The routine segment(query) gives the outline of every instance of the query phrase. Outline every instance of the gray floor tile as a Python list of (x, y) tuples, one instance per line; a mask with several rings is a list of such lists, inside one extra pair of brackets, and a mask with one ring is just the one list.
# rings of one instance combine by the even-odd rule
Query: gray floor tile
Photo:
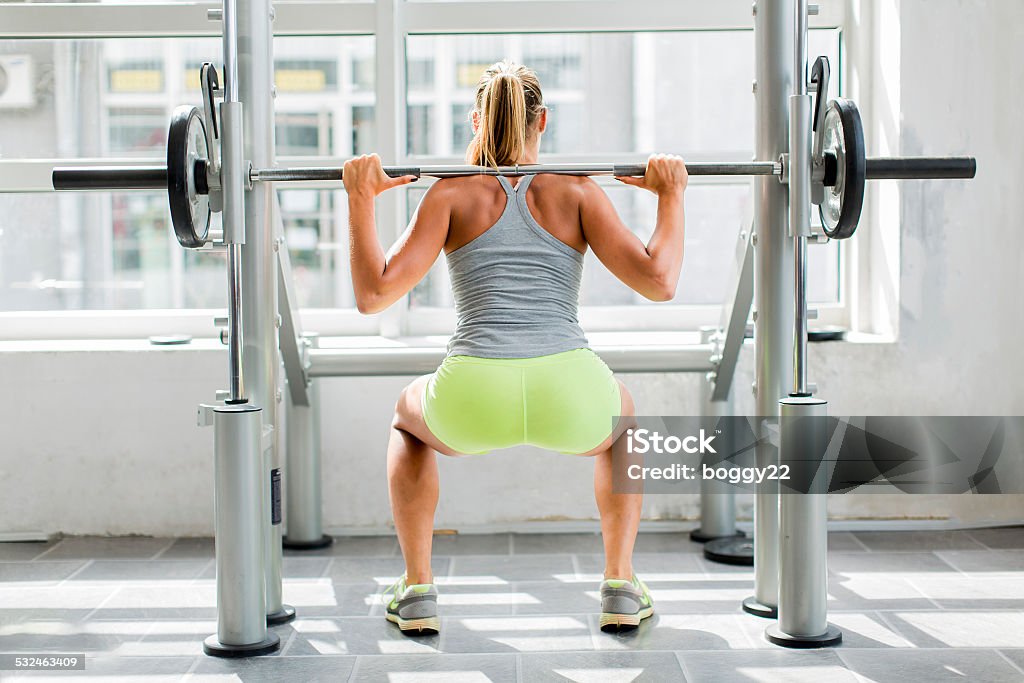
[(502, 534), (460, 534), (435, 536), (433, 540), (433, 555), (438, 556), (477, 555), (508, 555), (511, 549), (510, 534)]
[[(317, 578), (324, 577), (327, 573), (332, 561), (331, 557), (300, 557), (285, 555), (282, 559), (282, 575), (283, 579), (294, 578)], [(206, 579), (216, 579), (216, 562), (210, 562), (206, 567), (199, 578)], [(354, 581), (366, 581), (369, 577), (356, 577)], [(393, 560), (385, 560), (385, 562), (393, 562)]]
[[(872, 649), (883, 648), (909, 648), (913, 645), (903, 636), (887, 623), (881, 613), (868, 611), (854, 612), (843, 612), (831, 610), (828, 619), (831, 624), (839, 628), (843, 635), (842, 648)], [(774, 624), (774, 620), (761, 619), (743, 613), (739, 618), (739, 631), (750, 640), (749, 648), (764, 650), (779, 650), (777, 646), (766, 640), (765, 633), (766, 628)]]
[(989, 548), (996, 549), (1024, 549), (1024, 526), (1016, 526), (1012, 527), (1008, 527), (988, 529), (976, 529), (969, 532), (970, 536)]
[(675, 614), (737, 614), (741, 612), (742, 601), (753, 593), (753, 582), (729, 580), (729, 577), (707, 576), (701, 579), (691, 580), (668, 584), (649, 586), (656, 611), (662, 615)]
[(153, 581), (183, 581), (199, 578), (211, 564), (211, 560), (176, 560), (172, 561), (156, 560), (149, 561), (131, 560), (98, 560), (91, 563), (75, 575), (71, 581), (113, 581), (130, 582)]
[[(396, 557), (378, 558), (369, 557), (365, 558), (348, 558), (338, 557), (332, 558), (323, 575), (335, 583), (364, 583), (374, 581), (379, 583), (383, 589), (404, 573), (404, 562), (400, 555)], [(448, 575), (451, 562), (450, 557), (432, 557), (431, 566), (435, 577), (443, 577)]]
[(440, 655), (403, 655), (388, 657), (363, 656), (358, 658), (352, 680), (362, 683), (411, 683), (415, 681), (479, 681), (488, 680), (494, 683), (514, 683), (517, 679), (516, 657), (509, 655), (457, 655), (444, 654)]
[(58, 543), (41, 558), (47, 560), (94, 559), (98, 560), (115, 559), (150, 559), (170, 546), (173, 540), (164, 538), (138, 537), (67, 537)]
[(285, 578), (314, 578), (324, 576), (331, 563), (331, 558), (313, 558), (289, 556), (282, 559), (282, 573)]
[[(322, 656), (318, 657), (266, 657), (247, 659), (221, 659), (209, 657), (201, 658), (190, 676), (182, 680), (186, 681), (211, 676), (227, 677), (233, 675), (245, 683), (280, 683), (284, 681), (299, 681), (317, 683), (336, 683), (350, 679), (355, 662), (355, 657), (347, 656)], [(231, 678), (217, 680), (232, 680)]]
[(1019, 649), (1004, 649), (1000, 650), (1001, 654), (1018, 668), (1021, 670), (1022, 675), (1021, 679), (1024, 680), (1024, 648)]
[(695, 553), (699, 554), (703, 552), (703, 545), (691, 540), (689, 532), (673, 532), (669, 533), (642, 533), (637, 536), (633, 552), (640, 553)]
[[(282, 575), (285, 579), (290, 578), (316, 578), (324, 576), (331, 561), (330, 557), (299, 557), (283, 556), (282, 561)], [(206, 566), (199, 578), (206, 579), (216, 579), (216, 565), (214, 561), (208, 561)]]
[(864, 545), (860, 543), (852, 532), (830, 532), (828, 535), (828, 550), (831, 552), (862, 552), (866, 551)]
[(811, 650), (807, 651), (789, 651), (776, 648), (771, 650), (711, 652), (703, 653), (686, 651), (677, 653), (687, 681), (691, 683), (750, 683), (755, 680), (761, 683), (847, 683), (857, 683), (856, 677), (846, 669), (842, 661), (834, 651)]
[(214, 538), (180, 538), (175, 541), (159, 555), (157, 559), (166, 560), (188, 560), (213, 559), (215, 554)]
[(441, 649), (447, 653), (491, 653), (585, 651), (594, 650), (594, 638), (587, 619), (579, 616), (546, 614), (530, 616), (500, 616), (446, 617), (442, 619)]
[(660, 683), (683, 680), (683, 674), (677, 658), (669, 652), (656, 653), (646, 652), (602, 652), (589, 653), (529, 654), (521, 658), (521, 668), (522, 680), (531, 682), (600, 681), (628, 681), (632, 683), (651, 682)]
[(970, 573), (1009, 572), (1020, 572), (1024, 575), (1024, 550), (987, 550), (983, 551), (942, 551), (935, 553), (941, 559), (960, 571)]
[(0, 583), (0, 607), (13, 610), (23, 609), (32, 610), (65, 610), (96, 609), (106, 602), (117, 591), (117, 586), (113, 584), (96, 585), (90, 584), (77, 584), (73, 582), (63, 582), (57, 585), (36, 585), (29, 583), (14, 582), (8, 583)]
[(46, 620), (35, 619), (18, 624), (2, 627), (2, 647), (5, 652), (61, 652), (66, 653), (81, 652), (91, 654), (118, 655), (123, 646), (141, 640), (151, 625), (149, 622), (81, 621)]
[(35, 558), (54, 547), (60, 540), (54, 540), (47, 542), (0, 542), (0, 561), (28, 561)]
[(944, 610), (884, 612), (879, 614), (891, 628), (919, 648), (1024, 648), (1024, 610), (976, 610)]
[(283, 549), (284, 556), (307, 557), (389, 557), (398, 554), (399, 547), (396, 536), (335, 536), (332, 545), (325, 548), (310, 550), (295, 550)]
[(162, 680), (168, 680), (172, 677), (180, 677), (187, 673), (195, 663), (195, 657), (158, 657), (132, 658), (101, 656), (86, 654), (85, 671), (66, 675), (67, 679), (79, 676), (87, 676), (99, 679), (137, 680), (150, 677), (162, 677)]
[(84, 621), (94, 612), (94, 608), (65, 609), (43, 608), (5, 608), (0, 605), (0, 634), (8, 632), (15, 626), (30, 621), (41, 621), (62, 622), (71, 624)]
[(911, 609), (933, 609), (937, 606), (921, 588), (913, 581), (906, 579), (899, 572), (885, 573), (832, 573), (828, 581), (829, 609), (849, 611)]
[(499, 557), (491, 556), (453, 556), (448, 578), (485, 576), (492, 577), (508, 582), (531, 581), (554, 581), (558, 577), (574, 576), (574, 567), (572, 557), (568, 555), (519, 555)]
[(657, 605), (654, 616), (642, 622), (638, 629), (617, 633), (604, 633), (599, 630), (599, 617), (596, 612), (587, 617), (594, 635), (595, 647), (599, 650), (689, 650), (700, 651), (750, 649), (752, 644), (743, 623), (750, 620), (744, 614), (673, 614), (661, 613)]
[(512, 534), (513, 554), (540, 554), (603, 553), (603, 542), (600, 534)]
[[(656, 580), (681, 580), (705, 573), (697, 555), (690, 553), (665, 553), (635, 553), (633, 557), (633, 565), (635, 573), (646, 582), (651, 583)], [(599, 580), (603, 575), (605, 560), (604, 556), (599, 554), (577, 555), (576, 565), (581, 576)]]
[(658, 614), (632, 633), (606, 634), (598, 631), (598, 583), (604, 564), (599, 535), (589, 534), (438, 536), (434, 569), (439, 579), (442, 635), (409, 639), (384, 620), (379, 594), (403, 569), (393, 536), (343, 538), (325, 553), (287, 553), (283, 563), (285, 601), (298, 607), (299, 620), (275, 629), (284, 644), (278, 655), (248, 662), (216, 660), (200, 655), (202, 640), (217, 628), (211, 539), (71, 538), (52, 544), (0, 544), (0, 638), (4, 649), (82, 651), (95, 655), (89, 668), (99, 677), (181, 676), (195, 666), (195, 679), (232, 673), (242, 680), (346, 680), (355, 667), (354, 680), (460, 680), (538, 680), (658, 680), (759, 681), (904, 681), (934, 680), (1024, 681), (1024, 549), (1011, 531), (848, 533), (830, 534), (830, 620), (844, 631), (844, 645), (826, 652), (792, 652), (768, 644), (762, 635), (767, 622), (742, 613), (739, 601), (752, 593), (753, 570), (707, 562), (683, 534), (643, 534), (633, 561), (638, 574), (650, 584)]
[(715, 562), (708, 560), (702, 556), (697, 557), (698, 566), (707, 574), (722, 575), (730, 575), (747, 577), (751, 581), (753, 581), (753, 566), (732, 565)]
[(942, 559), (939, 555), (929, 552), (884, 553), (880, 552), (864, 553), (844, 553), (829, 553), (827, 561), (829, 570), (837, 574), (856, 573), (903, 573), (907, 574), (930, 573), (941, 573), (956, 574), (956, 569)]
[(314, 655), (386, 655), (439, 653), (440, 635), (406, 636), (397, 627), (381, 617), (330, 618), (301, 617), (288, 624), (274, 630), (284, 641), (287, 635), (287, 649), (282, 653), (287, 657)]
[(79, 560), (72, 561), (50, 562), (45, 561), (31, 562), (0, 562), (0, 584), (7, 582), (57, 582), (65, 579), (85, 565), (87, 561)]
[(968, 531), (939, 531), (923, 530), (921, 531), (901, 531), (887, 532), (881, 531), (855, 532), (856, 538), (871, 551), (880, 552), (912, 552), (946, 550), (979, 550), (985, 547), (971, 536)]
[(1000, 572), (982, 576), (977, 574), (923, 574), (914, 576), (910, 580), (916, 589), (933, 600), (941, 607), (951, 609), (969, 609), (982, 608), (1005, 609), (1024, 609), (1024, 581), (1020, 575)]
[[(516, 584), (506, 584), (495, 585), (452, 584), (439, 586), (439, 609), (442, 616), (470, 616), (509, 615), (514, 614), (522, 604), (535, 604), (539, 599)], [(383, 607), (375, 607), (372, 614), (383, 615)]]
[(587, 615), (599, 611), (600, 605), (599, 586), (595, 584), (583, 584), (579, 583), (569, 584), (550, 582), (528, 582), (514, 584), (514, 590), (528, 599), (521, 600), (515, 607), (515, 614), (520, 615), (554, 614), (561, 615)]
[(326, 579), (308, 580), (284, 581), (283, 592), (285, 602), (295, 606), (300, 618), (311, 617), (359, 617), (371, 614), (371, 608), (381, 603), (381, 587), (374, 583), (366, 582), (359, 584), (331, 584)]
[(974, 683), (1003, 683), (1022, 680), (1021, 672), (993, 650), (937, 650), (863, 651), (842, 649), (838, 651), (839, 657), (854, 671), (870, 680), (915, 683), (926, 681), (933, 683), (970, 681)]

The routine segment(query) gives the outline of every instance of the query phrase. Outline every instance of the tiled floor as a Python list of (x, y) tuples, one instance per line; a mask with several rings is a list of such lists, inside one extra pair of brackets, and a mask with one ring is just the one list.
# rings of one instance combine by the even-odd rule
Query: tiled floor
[[(215, 630), (216, 613), (211, 540), (69, 538), (49, 544), (0, 543), (0, 652), (86, 652), (87, 671), (48, 675), (55, 679), (306, 681), (466, 681), (698, 681), (760, 683), (767, 681), (927, 681), (1024, 681), (1024, 528), (982, 531), (834, 533), (830, 538), (830, 619), (844, 630), (844, 645), (824, 651), (789, 651), (769, 645), (761, 635), (767, 623), (740, 611), (739, 604), (752, 590), (751, 570), (708, 563), (684, 534), (645, 534), (639, 540), (635, 567), (652, 589), (658, 614), (632, 634), (608, 635), (597, 630), (597, 587), (602, 567), (599, 537), (588, 535), (439, 536), (434, 567), (441, 585), (442, 635), (407, 639), (383, 619), (378, 594), (402, 568), (394, 538), (341, 538), (328, 550), (286, 554), (284, 595), (300, 614), (297, 621), (276, 629), (284, 646), (276, 656), (245, 660), (218, 660), (201, 655), (201, 640)], [(9, 671), (0, 673), (3, 681), (21, 678)]]

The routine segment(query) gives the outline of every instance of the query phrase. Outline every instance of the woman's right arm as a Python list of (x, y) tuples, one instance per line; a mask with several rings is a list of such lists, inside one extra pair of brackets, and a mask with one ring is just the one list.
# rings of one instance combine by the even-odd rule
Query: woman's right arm
[(667, 155), (652, 155), (648, 161), (645, 177), (641, 178), (617, 178), (622, 182), (649, 190), (658, 196), (657, 222), (653, 235), (646, 245), (623, 223), (605, 192), (593, 181), (584, 183), (580, 207), (581, 224), (586, 240), (602, 263), (625, 284), (646, 298), (655, 301), (668, 301), (674, 298), (682, 264), (684, 247), (684, 195), (688, 180), (685, 164), (680, 157)]

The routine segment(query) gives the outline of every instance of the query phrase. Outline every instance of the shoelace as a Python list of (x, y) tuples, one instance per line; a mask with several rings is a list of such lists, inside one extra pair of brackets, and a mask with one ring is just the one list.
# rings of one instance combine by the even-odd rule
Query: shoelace
[(383, 590), (379, 595), (381, 604), (387, 606), (391, 601), (387, 599), (387, 594), (393, 594), (396, 600), (400, 594), (404, 592), (406, 576), (403, 574), (389, 587)]

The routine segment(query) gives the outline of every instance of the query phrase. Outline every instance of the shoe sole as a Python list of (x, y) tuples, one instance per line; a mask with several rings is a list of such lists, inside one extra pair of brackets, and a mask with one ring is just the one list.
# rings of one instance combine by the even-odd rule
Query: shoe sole
[(640, 625), (641, 621), (653, 615), (653, 607), (647, 607), (634, 614), (602, 613), (600, 617), (600, 629), (605, 632), (617, 632), (631, 630), (636, 628)]
[(440, 629), (439, 617), (430, 617), (415, 619), (403, 619), (398, 614), (386, 613), (387, 620), (397, 625), (403, 633), (410, 632), (415, 632), (421, 634), (438, 634)]

